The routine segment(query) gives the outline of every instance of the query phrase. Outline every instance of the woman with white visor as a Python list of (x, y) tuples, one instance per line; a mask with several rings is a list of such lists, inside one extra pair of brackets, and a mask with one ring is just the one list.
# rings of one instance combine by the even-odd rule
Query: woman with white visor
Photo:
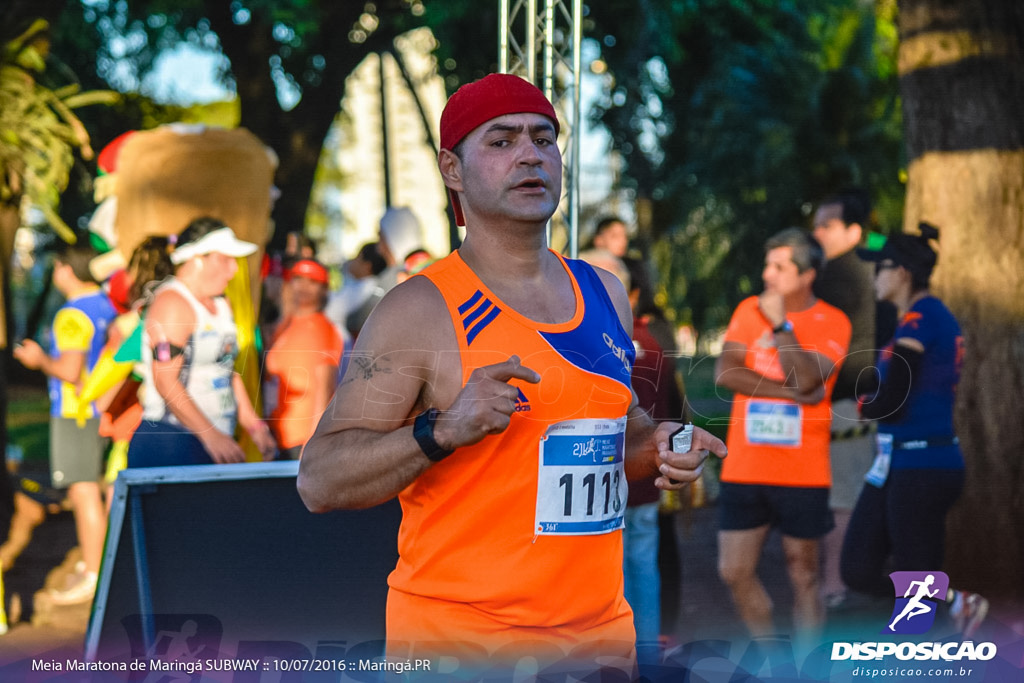
[(275, 445), (268, 427), (258, 416), (233, 365), (238, 354), (237, 329), (229, 303), (223, 294), (238, 268), (236, 258), (253, 254), (258, 246), (238, 239), (230, 227), (218, 220), (206, 217), (193, 220), (177, 238), (170, 258), (175, 274), (155, 290), (153, 300), (145, 312), (141, 369), (143, 420), (130, 442), (128, 467), (142, 467), (243, 462), (245, 453), (233, 437), (237, 422), (248, 432), (267, 460), (273, 457)]

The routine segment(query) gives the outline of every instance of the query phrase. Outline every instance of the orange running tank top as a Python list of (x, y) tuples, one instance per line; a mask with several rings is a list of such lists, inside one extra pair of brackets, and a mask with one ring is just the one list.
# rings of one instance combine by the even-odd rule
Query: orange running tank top
[[(602, 430), (617, 422), (623, 428), (631, 401), (630, 372), (635, 352), (601, 280), (588, 263), (560, 258), (572, 281), (576, 300), (575, 317), (562, 324), (544, 324), (529, 320), (507, 306), (484, 285), (456, 252), (423, 271), (444, 296), (458, 338), (463, 384), (475, 368), (506, 360), (514, 354), (542, 376), (538, 384), (520, 383), (516, 410), (507, 431), (458, 450), (425, 472), (399, 496), (404, 514), (399, 537), (400, 562), (389, 578), (389, 640), (393, 623), (423, 618), (410, 612), (432, 602), (444, 606), (444, 631), (450, 640), (468, 632), (471, 639), (481, 618), (500, 626), (521, 626), (567, 634), (601, 633), (601, 627), (613, 623), (632, 640), (631, 612), (623, 597), (621, 521), (627, 492), (625, 481), (600, 463), (611, 461), (611, 443), (617, 438), (621, 454), (625, 433), (602, 439)], [(597, 430), (597, 436), (560, 450), (548, 446), (547, 453), (567, 466), (544, 471), (541, 443), (553, 425), (567, 424)], [(452, 607), (467, 609), (462, 625), (452, 615)], [(566, 525), (552, 518), (565, 514)]]

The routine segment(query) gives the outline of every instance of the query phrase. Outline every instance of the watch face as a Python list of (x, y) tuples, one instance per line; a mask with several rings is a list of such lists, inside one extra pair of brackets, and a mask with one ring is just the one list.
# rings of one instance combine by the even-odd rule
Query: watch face
[(672, 434), (670, 438), (671, 448), (673, 452), (680, 453), (685, 453), (691, 451), (693, 424), (688, 424), (683, 427)]

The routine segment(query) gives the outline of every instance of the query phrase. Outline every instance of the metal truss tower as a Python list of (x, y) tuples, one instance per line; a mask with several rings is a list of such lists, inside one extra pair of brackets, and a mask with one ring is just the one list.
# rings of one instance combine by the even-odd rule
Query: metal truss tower
[(580, 181), (580, 138), (582, 119), (580, 90), (581, 76), (582, 0), (499, 0), (499, 72), (518, 74), (538, 86), (552, 102), (562, 118), (564, 182), (566, 194), (566, 221), (569, 257), (577, 257), (579, 248)]

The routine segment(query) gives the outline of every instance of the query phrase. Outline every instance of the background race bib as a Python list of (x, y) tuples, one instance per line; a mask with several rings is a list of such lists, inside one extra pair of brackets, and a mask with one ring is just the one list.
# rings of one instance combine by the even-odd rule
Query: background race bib
[(880, 488), (884, 485), (889, 472), (893, 447), (893, 435), (884, 433), (876, 433), (876, 456), (871, 468), (865, 476), (865, 481), (874, 486)]
[(535, 533), (539, 535), (582, 535), (606, 533), (622, 528), (628, 490), (624, 472), (624, 448), (626, 421), (624, 417), (613, 420), (584, 419), (561, 422), (549, 427), (539, 445), (539, 462)]
[(752, 444), (797, 447), (801, 445), (802, 435), (802, 408), (798, 404), (750, 400), (746, 407), (745, 432), (748, 443)]

